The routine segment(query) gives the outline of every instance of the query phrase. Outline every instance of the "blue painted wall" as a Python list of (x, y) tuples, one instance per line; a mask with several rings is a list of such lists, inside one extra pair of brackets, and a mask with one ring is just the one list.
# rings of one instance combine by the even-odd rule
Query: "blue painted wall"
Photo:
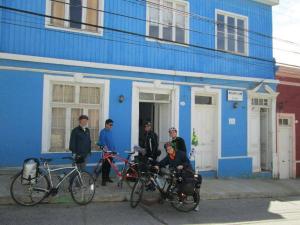
[[(45, 21), (43, 17), (26, 16), (5, 10), (3, 14), (2, 27), (5, 32), (3, 36), (1, 51), (13, 53), (69, 59), (146, 67), (224, 74), (270, 78), (274, 78), (273, 63), (244, 58), (234, 55), (168, 44), (162, 44), (147, 41), (143, 38), (109, 31), (105, 30), (102, 37), (49, 29), (45, 29)], [(249, 30), (272, 36), (272, 14), (271, 7), (249, 0), (190, 0), (190, 13), (200, 15), (211, 20), (215, 20), (215, 9), (220, 9), (244, 15), (249, 17)], [(190, 29), (200, 32), (190, 32), (190, 43), (211, 48), (215, 48), (215, 24), (199, 18), (190, 17)], [(123, 14), (144, 19), (146, 18), (146, 9), (145, 4), (137, 1), (119, 0), (105, 0), (105, 11)], [(144, 21), (130, 19), (106, 13), (104, 19), (104, 26), (144, 34), (146, 26)], [(272, 39), (250, 32), (249, 37), (249, 50), (250, 56), (272, 60)], [(40, 13), (45, 13), (45, 0), (18, 0), (2, 2), (7, 6), (34, 11)]]
[(239, 159), (220, 159), (218, 165), (218, 177), (222, 178), (223, 177), (250, 177), (252, 174), (252, 158), (241, 158)]

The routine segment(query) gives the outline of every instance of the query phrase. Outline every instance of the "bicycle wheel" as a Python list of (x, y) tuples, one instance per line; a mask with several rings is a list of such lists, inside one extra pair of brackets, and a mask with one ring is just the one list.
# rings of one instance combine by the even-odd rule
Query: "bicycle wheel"
[(137, 206), (141, 200), (142, 198), (143, 193), (145, 184), (144, 180), (140, 179), (138, 179), (134, 185), (132, 191), (131, 190), (130, 201), (130, 206), (133, 208), (137, 207)]
[(191, 194), (183, 194), (183, 193), (176, 196), (175, 198), (171, 203), (172, 206), (177, 210), (181, 212), (188, 212), (194, 210), (198, 205), (200, 201), (200, 197), (199, 192), (197, 189)]
[(44, 175), (39, 172), (36, 180), (29, 181), (25, 181), (22, 177), (22, 171), (15, 175), (15, 176), (10, 186), (10, 193), (12, 198), (17, 204), (25, 206), (32, 206), (37, 204), (41, 202), (47, 196), (50, 191), (50, 184), (47, 176)]
[(73, 177), (70, 184), (70, 188), (71, 196), (74, 201), (75, 202), (80, 205), (85, 205), (91, 202), (94, 196), (95, 192), (95, 182), (93, 177), (87, 172), (83, 171)]
[(133, 188), (134, 185), (137, 180), (138, 180), (139, 176), (138, 172), (137, 171), (134, 167), (130, 166), (131, 167), (124, 167), (122, 171), (122, 182), (125, 181), (130, 188)]

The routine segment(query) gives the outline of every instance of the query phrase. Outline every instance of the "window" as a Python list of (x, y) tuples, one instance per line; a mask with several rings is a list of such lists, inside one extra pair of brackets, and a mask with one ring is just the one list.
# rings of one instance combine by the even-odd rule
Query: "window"
[[(47, 24), (49, 26), (57, 27), (61, 28), (65, 28), (90, 32), (95, 33), (100, 33), (103, 31), (97, 28), (96, 26), (102, 26), (103, 24), (103, 12), (100, 10), (103, 10), (103, 0), (48, 0), (48, 9), (49, 9), (47, 14), (60, 19), (49, 18)], [(90, 24), (94, 26), (89, 26), (80, 23), (85, 23)], [(61, 19), (65, 19), (73, 21), (71, 22), (65, 21)]]
[(144, 92), (140, 92), (139, 94), (139, 98), (140, 102), (150, 102), (165, 103), (169, 103), (171, 101), (170, 96), (170, 94), (151, 93)]
[(291, 124), (289, 119), (279, 119), (279, 125), (284, 126), (290, 126), (290, 124)]
[(95, 143), (98, 139), (99, 126), (100, 116), (100, 104), (101, 88), (93, 86), (81, 85), (72, 85), (60, 83), (52, 83), (52, 100), (50, 104), (51, 124), (50, 139), (50, 152), (59, 152), (66, 151), (69, 146), (69, 139), (71, 131), (74, 127), (78, 126), (78, 117), (83, 114), (87, 115), (89, 118), (89, 127), (91, 135), (92, 143), (92, 149), (95, 149)]
[(270, 101), (269, 99), (259, 98), (252, 98), (252, 105), (257, 106), (266, 106), (266, 107), (270, 106)]
[(213, 97), (211, 96), (195, 96), (195, 104), (198, 105), (213, 105)]
[(188, 34), (189, 18), (187, 14), (189, 11), (188, 6), (188, 2), (176, 0), (150, 0), (147, 4), (147, 36), (163, 39), (169, 41), (173, 41), (181, 43), (188, 43)]
[(217, 18), (216, 37), (216, 48), (219, 50), (227, 51), (235, 53), (242, 54), (246, 55), (248, 51), (247, 39), (247, 27), (248, 21), (247, 17), (240, 16), (233, 14), (229, 14), (231, 13), (217, 11), (216, 20)]

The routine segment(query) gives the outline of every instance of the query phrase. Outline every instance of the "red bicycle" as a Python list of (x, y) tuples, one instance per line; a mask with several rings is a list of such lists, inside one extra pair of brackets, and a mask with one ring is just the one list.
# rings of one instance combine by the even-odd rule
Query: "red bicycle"
[[(136, 152), (126, 151), (124, 152), (128, 154), (127, 158), (123, 158), (119, 156), (117, 152), (110, 151), (106, 151), (103, 147), (99, 149), (101, 150), (102, 156), (98, 162), (94, 169), (93, 176), (96, 182), (100, 174), (101, 174), (104, 160), (107, 160), (118, 177), (119, 179), (118, 186), (121, 187), (123, 186), (123, 181), (127, 181), (126, 182), (131, 189), (139, 177), (138, 168), (138, 163), (135, 162), (131, 160), (132, 155)], [(121, 170), (119, 170), (119, 168), (114, 162), (114, 160), (118, 161), (124, 164)]]

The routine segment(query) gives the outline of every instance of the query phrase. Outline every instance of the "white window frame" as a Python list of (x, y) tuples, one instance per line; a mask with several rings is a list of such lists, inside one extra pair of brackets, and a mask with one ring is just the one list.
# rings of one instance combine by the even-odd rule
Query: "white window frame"
[[(189, 19), (190, 5), (188, 1), (180, 0), (167, 0), (173, 3), (173, 7), (176, 3), (178, 4), (187, 6), (186, 7), (186, 11), (185, 28), (184, 26), (185, 34), (185, 42), (183, 43), (174, 43), (166, 41), (160, 40), (158, 40), (154, 38), (149, 37), (150, 16), (149, 8), (149, 3), (146, 4), (146, 39), (147, 41), (151, 41), (163, 43), (179, 45), (187, 47), (188, 44), (190, 43), (189, 38), (189, 34), (190, 24)], [(163, 21), (162, 12), (163, 7), (158, 6), (159, 8), (159, 20), (158, 24), (159, 28), (159, 38), (163, 40), (163, 32), (162, 27)], [(173, 13), (172, 32), (172, 41), (175, 41), (176, 33), (175, 35), (176, 27), (175, 28), (176, 20), (176, 9), (171, 12)], [(159, 0), (159, 5), (163, 5), (163, 0)]]
[[(249, 23), (248, 17), (246, 16), (217, 9), (215, 11), (215, 22), (216, 20), (215, 29), (215, 49), (221, 51), (229, 52), (235, 54), (248, 56), (249, 54), (249, 35), (248, 31)], [(245, 24), (245, 29), (244, 27), (245, 33), (245, 42), (244, 44), (245, 48), (245, 52), (243, 53), (238, 52), (237, 49), (237, 44), (238, 40), (237, 35), (238, 32), (235, 32), (235, 51), (229, 51), (228, 48), (228, 44), (227, 25), (227, 17), (233, 17), (235, 20), (235, 25), (233, 26), (237, 27), (237, 19), (243, 20)], [(219, 49), (218, 48), (217, 43), (218, 37), (218, 33), (217, 18), (218, 14), (223, 15), (225, 18), (224, 23), (225, 21), (225, 34), (224, 32), (225, 40), (225, 50)]]
[[(86, 78), (79, 76), (75, 75), (74, 77), (62, 76), (49, 75), (45, 74), (44, 77), (43, 100), (43, 105), (42, 128), (42, 153), (51, 153), (49, 154), (58, 153), (66, 153), (66, 151), (56, 152), (50, 152), (51, 130), (51, 111), (52, 93), (52, 89), (53, 83), (60, 83), (68, 85), (76, 85), (100, 87), (102, 89), (100, 97), (101, 101), (99, 107), (100, 118), (108, 118), (109, 112), (109, 95), (110, 81), (108, 80), (92, 78)], [(99, 129), (104, 126), (104, 121), (99, 121)], [(70, 137), (70, 129), (66, 129), (66, 137)]]
[[(55, 26), (51, 24), (51, 18), (47, 17), (45, 19), (45, 27), (49, 29), (53, 29), (58, 30), (72, 32), (86, 34), (98, 36), (103, 36), (104, 32), (102, 28), (97, 28), (97, 32), (94, 32), (85, 30), (86, 26), (87, 25), (82, 25), (82, 29), (70, 28), (69, 25), (69, 21), (64, 21), (64, 27)], [(102, 10), (98, 12), (98, 26), (103, 27), (104, 25), (104, 1), (106, 0), (98, 0), (98, 10)], [(83, 7), (87, 7), (87, 1), (89, 0), (82, 0), (82, 7), (83, 5), (82, 12), (82, 22), (85, 23), (86, 19), (86, 13), (87, 9)], [(46, 0), (46, 15), (51, 16), (51, 10), (52, 12), (51, 5), (51, 0)], [(70, 15), (69, 12), (69, 6), (70, 0), (65, 0), (65, 3), (68, 7), (65, 8), (65, 12), (64, 19), (68, 20)]]

